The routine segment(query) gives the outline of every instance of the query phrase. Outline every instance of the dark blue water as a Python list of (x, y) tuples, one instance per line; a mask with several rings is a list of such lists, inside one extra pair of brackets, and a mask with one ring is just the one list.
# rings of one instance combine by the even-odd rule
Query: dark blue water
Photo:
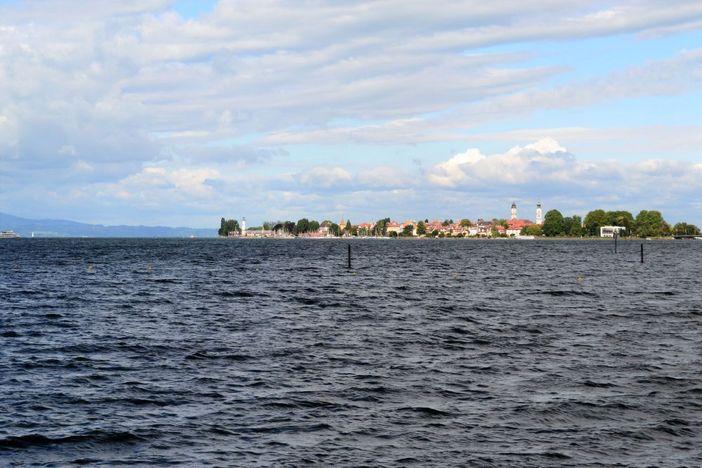
[(700, 466), (702, 455), (702, 241), (646, 242), (646, 263), (639, 263), (639, 242), (621, 242), (616, 256), (609, 242), (565, 241), (353, 241), (353, 270), (346, 270), (346, 241), (201, 240), (24, 240), (0, 241), (0, 464), (163, 464), (251, 466), (297, 466), (309, 463), (326, 466)]

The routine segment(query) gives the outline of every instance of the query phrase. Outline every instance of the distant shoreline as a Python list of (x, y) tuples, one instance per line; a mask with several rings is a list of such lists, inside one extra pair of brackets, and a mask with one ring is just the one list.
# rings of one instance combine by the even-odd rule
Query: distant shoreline
[[(378, 237), (373, 236), (365, 237), (358, 236), (346, 237), (268, 237), (246, 236), (241, 236), (237, 237), (217, 237), (217, 239), (226, 240), (319, 240), (384, 240), (419, 241), (447, 240), (458, 241), (518, 241), (522, 242), (537, 241), (583, 241), (606, 242), (614, 242), (613, 238), (599, 237), (536, 237), (532, 239), (509, 237), (405, 237), (388, 237), (390, 236)], [(617, 242), (652, 241), (673, 241), (696, 240), (694, 239), (677, 239), (671, 237), (641, 238), (630, 237), (626, 238), (619, 238)]]
[[(243, 236), (239, 237), (219, 237), (215, 236), (189, 237), (161, 236), (148, 237), (126, 236), (53, 236), (31, 237), (21, 236), (16, 238), (0, 239), (0, 241), (21, 241), (28, 240), (37, 241), (61, 239), (66, 240), (94, 240), (98, 239), (107, 240), (184, 240), (192, 241), (209, 240), (244, 240), (248, 241), (259, 240), (274, 240), (278, 241), (293, 240), (335, 241), (352, 241), (369, 240), (390, 241), (394, 240), (405, 241), (430, 241), (439, 240), (462, 241), (517, 241), (521, 242), (548, 241), (581, 241), (604, 242), (613, 242), (613, 238), (589, 237), (537, 237), (533, 239), (497, 237), (379, 237), (272, 237)], [(658, 237), (654, 238), (619, 238), (617, 242), (660, 241), (696, 241), (696, 238), (678, 239), (672, 237)]]

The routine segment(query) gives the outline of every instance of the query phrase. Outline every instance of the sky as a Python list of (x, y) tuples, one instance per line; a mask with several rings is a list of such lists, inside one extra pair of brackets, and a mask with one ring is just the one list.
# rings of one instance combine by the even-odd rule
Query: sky
[(281, 219), (349, 219), (354, 223), (379, 219), (507, 218), (513, 200), (518, 204), (520, 217), (533, 219), (536, 202), (567, 215), (584, 215), (591, 209), (660, 210), (667, 221), (702, 223), (702, 6), (698, 0), (658, 1), (388, 0), (384, 1), (264, 0), (176, 1), (169, 0), (0, 0), (0, 212), (31, 218), (59, 218), (91, 223), (218, 227), (220, 218), (247, 218), (248, 226)]

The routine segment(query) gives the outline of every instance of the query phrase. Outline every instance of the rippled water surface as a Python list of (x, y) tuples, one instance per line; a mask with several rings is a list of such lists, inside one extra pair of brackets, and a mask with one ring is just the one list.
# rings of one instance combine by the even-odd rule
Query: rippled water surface
[(0, 464), (159, 464), (216, 465), (467, 466), (700, 466), (702, 457), (702, 241), (645, 242), (646, 262), (639, 262), (639, 242), (621, 242), (615, 255), (609, 242), (579, 241), (353, 240), (353, 269), (345, 268), (347, 243), (339, 240), (20, 240), (0, 240)]

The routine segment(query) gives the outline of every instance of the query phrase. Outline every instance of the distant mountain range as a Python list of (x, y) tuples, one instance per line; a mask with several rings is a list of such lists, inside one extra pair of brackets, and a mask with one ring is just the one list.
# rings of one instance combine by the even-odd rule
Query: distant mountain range
[(211, 229), (180, 227), (146, 226), (130, 226), (124, 225), (110, 226), (89, 224), (65, 220), (44, 219), (40, 220), (27, 219), (3, 213), (0, 213), (0, 231), (11, 230), (23, 237), (31, 237), (33, 232), (35, 237), (192, 237), (217, 237), (217, 229)]

